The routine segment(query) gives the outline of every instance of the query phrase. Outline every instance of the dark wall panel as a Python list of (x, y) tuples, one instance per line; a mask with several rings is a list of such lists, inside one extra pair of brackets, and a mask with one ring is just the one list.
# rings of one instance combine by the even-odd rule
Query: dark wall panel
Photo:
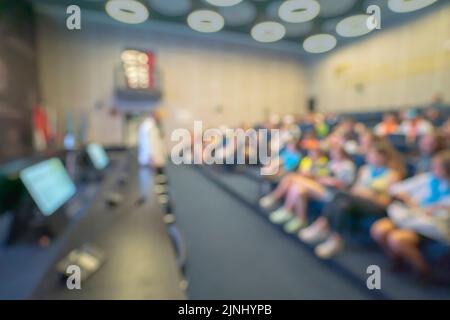
[(34, 27), (32, 9), (23, 1), (6, 1), (0, 0), (0, 163), (32, 153), (32, 107), (38, 100), (37, 67)]

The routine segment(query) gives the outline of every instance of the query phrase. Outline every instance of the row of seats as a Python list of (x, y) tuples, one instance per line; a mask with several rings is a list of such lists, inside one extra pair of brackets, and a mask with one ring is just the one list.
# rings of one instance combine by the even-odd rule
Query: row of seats
[[(392, 134), (385, 137), (405, 158), (407, 172), (406, 177), (412, 177), (416, 172), (416, 158), (418, 147), (418, 139), (412, 143), (406, 139), (405, 135), (397, 134)], [(443, 263), (446, 268), (450, 268), (450, 247), (442, 242), (432, 241), (426, 241), (422, 246), (423, 251), (428, 259), (432, 262), (439, 264)], [(347, 223), (351, 226), (348, 229), (351, 238), (363, 243), (370, 244), (374, 243), (369, 235), (369, 231), (374, 222), (379, 218), (375, 217), (367, 217), (369, 218), (353, 219)], [(377, 112), (369, 113), (351, 114), (355, 120), (364, 124), (367, 128), (372, 128), (382, 119), (383, 113)], [(261, 195), (265, 194), (269, 191), (274, 189), (280, 180), (267, 180), (260, 176), (248, 173), (244, 175), (260, 181), (261, 185)], [(323, 207), (322, 203), (315, 201), (310, 201), (308, 209), (310, 219), (313, 220), (319, 216)], [(365, 164), (365, 155), (359, 154), (353, 154), (352, 159), (358, 168)], [(440, 110), (442, 123), (447, 120), (450, 113), (449, 109)], [(302, 132), (308, 132), (314, 126), (310, 124), (298, 124)], [(301, 150), (303, 156), (309, 151)], [(342, 116), (348, 117), (350, 114), (346, 114)], [(332, 129), (336, 124), (331, 125)], [(284, 149), (280, 149), (280, 154), (283, 150)]]

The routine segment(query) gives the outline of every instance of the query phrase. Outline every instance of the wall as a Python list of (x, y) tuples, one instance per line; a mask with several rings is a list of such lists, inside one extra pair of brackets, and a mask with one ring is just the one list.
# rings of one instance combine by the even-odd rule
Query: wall
[(37, 101), (36, 52), (34, 40), (32, 13), (31, 8), (20, 2), (7, 6), (1, 6), (0, 11), (0, 162), (28, 155), (33, 152), (32, 135), (32, 122), (31, 111), (32, 107)]
[[(66, 31), (64, 20), (41, 10), (38, 19), (40, 80), (45, 106), (57, 111), (59, 119), (63, 119), (65, 110), (88, 113), (90, 125), (89, 139), (108, 144), (123, 143), (125, 130), (120, 116), (111, 114), (109, 110), (112, 105), (114, 68), (120, 63), (120, 52), (127, 47), (153, 50), (157, 53), (158, 65), (162, 74), (162, 86), (164, 97), (161, 103), (166, 109), (166, 124), (169, 130), (179, 126), (190, 127), (194, 120), (204, 120), (207, 126), (217, 126), (221, 124), (237, 125), (245, 121), (252, 122), (263, 120), (269, 112), (284, 114), (302, 111), (305, 99), (304, 74), (298, 55), (284, 51), (258, 48), (231, 41), (216, 41), (199, 36), (165, 33), (146, 28), (126, 26), (116, 23), (107, 23), (94, 17), (83, 16), (81, 31)], [(60, 130), (64, 126), (60, 120)]]
[(65, 13), (62, 7), (56, 12), (49, 10), (38, 10), (38, 46), (41, 89), (45, 106), (56, 112), (61, 133), (64, 127), (64, 112), (74, 109), (77, 114), (86, 113), (90, 122), (89, 139), (107, 144), (123, 143), (126, 130), (121, 116), (111, 113), (113, 90), (114, 69), (118, 66), (121, 51), (128, 47), (153, 50), (157, 53), (158, 65), (161, 70), (164, 98), (160, 105), (166, 108), (166, 125), (169, 130), (178, 127), (189, 127), (194, 120), (204, 120), (208, 126), (217, 126), (221, 124), (236, 125), (245, 121), (251, 122), (260, 121), (270, 113), (286, 114), (304, 111), (306, 96), (313, 95), (318, 96), (318, 105), (321, 110), (376, 110), (429, 103), (434, 93), (442, 93), (446, 101), (450, 103), (450, 43), (450, 5), (429, 13), (406, 25), (381, 31), (334, 51), (315, 62), (301, 61), (297, 51), (258, 47), (253, 40), (239, 41), (231, 39), (210, 38), (190, 32), (173, 32), (165, 27), (156, 28), (151, 24), (145, 27), (133, 27), (113, 22), (106, 16), (83, 15), (81, 31), (68, 31), (65, 27)]
[(434, 94), (441, 93), (446, 102), (450, 102), (450, 5), (426, 15), (410, 23), (396, 28), (381, 31), (353, 44), (331, 53), (321, 60), (310, 66), (307, 71), (309, 84), (308, 91), (318, 96), (319, 106), (322, 110), (368, 110), (417, 105), (429, 103)]

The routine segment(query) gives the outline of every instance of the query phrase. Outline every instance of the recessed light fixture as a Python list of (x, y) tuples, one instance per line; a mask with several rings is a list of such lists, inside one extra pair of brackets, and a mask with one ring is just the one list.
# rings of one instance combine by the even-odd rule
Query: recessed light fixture
[(369, 27), (371, 25), (367, 22), (370, 22), (371, 16), (363, 14), (359, 14), (361, 15), (356, 15), (348, 17), (342, 20), (338, 23), (336, 27), (336, 31), (340, 36), (345, 37), (356, 37), (364, 35), (369, 33), (374, 29)]
[(188, 17), (187, 21), (189, 26), (194, 30), (200, 32), (210, 33), (219, 31), (223, 28), (224, 24), (224, 19), (221, 15), (214, 11), (208, 10), (198, 10), (191, 13)]
[(319, 14), (320, 10), (320, 5), (317, 1), (313, 0), (288, 0), (281, 4), (278, 11), (279, 17), (283, 20), (287, 22), (293, 23), (297, 23), (309, 21), (315, 18)]
[(138, 1), (134, 0), (110, 0), (105, 4), (105, 9), (108, 15), (114, 19), (121, 22), (131, 24), (138, 24), (143, 22), (147, 20), (149, 13), (145, 5)]
[(438, 1), (436, 0), (389, 0), (388, 3), (390, 10), (400, 13), (405, 13), (414, 11), (419, 10), (431, 5), (436, 2)]
[(336, 47), (337, 42), (336, 38), (332, 35), (328, 34), (319, 34), (308, 37), (303, 43), (303, 46), (304, 50), (310, 53), (323, 53), (331, 50)]
[(284, 37), (286, 33), (286, 28), (281, 24), (276, 22), (268, 21), (267, 22), (263, 22), (256, 25), (252, 28), (251, 32), (251, 36), (257, 41), (266, 43), (273, 42), (280, 40)]
[(224, 7), (231, 6), (235, 5), (241, 2), (243, 0), (205, 0), (209, 3), (213, 5), (218, 6)]

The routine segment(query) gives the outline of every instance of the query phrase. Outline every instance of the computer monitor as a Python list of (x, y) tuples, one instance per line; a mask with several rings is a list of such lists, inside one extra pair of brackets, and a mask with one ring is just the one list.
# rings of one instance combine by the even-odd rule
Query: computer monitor
[(60, 208), (76, 193), (76, 188), (63, 165), (61, 161), (57, 158), (51, 158), (22, 170), (20, 173), (20, 178), (37, 206), (44, 216), (49, 216), (56, 212)]
[(102, 146), (98, 144), (92, 143), (87, 146), (87, 153), (90, 160), (94, 166), (97, 170), (102, 170), (106, 168), (108, 166), (109, 162), (109, 158), (106, 152)]

